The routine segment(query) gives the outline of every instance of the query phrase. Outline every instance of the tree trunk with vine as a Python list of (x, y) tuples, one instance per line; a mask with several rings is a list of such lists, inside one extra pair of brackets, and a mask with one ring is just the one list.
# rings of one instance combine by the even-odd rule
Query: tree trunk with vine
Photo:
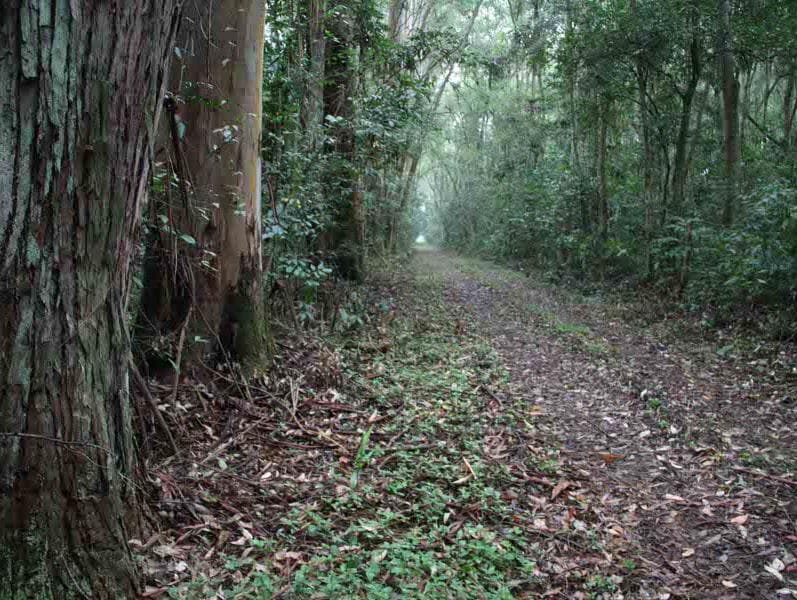
[(206, 1), (187, 4), (178, 36), (170, 86), (174, 92), (169, 133), (164, 135), (163, 154), (176, 183), (167, 186), (153, 218), (158, 230), (147, 260), (141, 322), (143, 331), (174, 341), (185, 327), (190, 348), (182, 354), (188, 364), (195, 363), (210, 352), (254, 365), (269, 353), (269, 338), (264, 314), (261, 219), (261, 163), (260, 156), (265, 5), (264, 0), (224, 0), (213, 3)]

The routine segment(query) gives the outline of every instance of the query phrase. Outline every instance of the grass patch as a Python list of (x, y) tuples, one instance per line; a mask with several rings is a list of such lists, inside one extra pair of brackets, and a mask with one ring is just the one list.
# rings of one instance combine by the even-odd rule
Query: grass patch
[(554, 329), (561, 334), (570, 334), (582, 336), (588, 336), (591, 332), (590, 328), (584, 325), (569, 323), (559, 322), (554, 325)]

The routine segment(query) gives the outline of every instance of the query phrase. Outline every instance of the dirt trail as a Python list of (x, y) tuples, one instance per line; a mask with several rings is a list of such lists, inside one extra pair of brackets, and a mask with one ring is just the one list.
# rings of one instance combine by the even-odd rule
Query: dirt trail
[[(797, 508), (797, 365), (793, 348), (760, 344), (745, 350), (726, 340), (677, 336), (661, 324), (643, 328), (625, 317), (626, 307), (577, 298), (506, 269), (432, 250), (416, 252), (416, 271), (445, 278), (447, 301), (458, 307), (463, 319), (490, 339), (511, 373), (510, 393), (540, 407), (536, 425), (542, 446), (558, 448), (559, 468), (552, 480), (559, 482), (551, 495), (568, 499), (561, 524), (572, 527), (580, 519), (598, 521), (601, 534), (590, 551), (599, 550), (608, 562), (624, 560), (632, 574), (623, 585), (628, 597), (751, 598), (797, 597), (796, 522)], [(550, 565), (563, 577), (579, 565), (585, 550), (561, 545), (548, 548)]]

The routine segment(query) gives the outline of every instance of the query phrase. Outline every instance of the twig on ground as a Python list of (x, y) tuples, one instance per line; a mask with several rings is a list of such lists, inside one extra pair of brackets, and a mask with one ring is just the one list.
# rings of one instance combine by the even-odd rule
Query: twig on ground
[(176, 360), (174, 364), (175, 372), (175, 377), (173, 389), (170, 402), (173, 407), (176, 406), (176, 400), (178, 392), (180, 379), (182, 354), (185, 340), (186, 329), (191, 317), (193, 310), (193, 305), (191, 305), (181, 327), (178, 342)]
[(129, 363), (134, 382), (137, 386), (150, 406), (158, 423), (166, 435), (174, 455), (178, 455), (179, 451), (171, 431), (149, 390), (145, 380), (137, 368), (131, 357)]
[(271, 418), (270, 416), (268, 417), (264, 417), (254, 422), (237, 434), (231, 437), (225, 442), (219, 445), (218, 447), (199, 462), (200, 465), (204, 465), (210, 460), (217, 457), (232, 444), (242, 439), (245, 435), (264, 422)]
[(733, 470), (746, 473), (758, 477), (768, 479), (792, 486), (797, 487), (797, 481), (783, 477), (778, 476), (769, 474), (738, 466), (734, 466)]

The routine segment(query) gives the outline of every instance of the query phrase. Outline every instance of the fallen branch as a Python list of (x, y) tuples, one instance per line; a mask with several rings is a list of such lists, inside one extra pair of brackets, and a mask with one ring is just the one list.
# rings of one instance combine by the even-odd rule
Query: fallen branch
[(217, 457), (231, 445), (241, 441), (247, 434), (267, 420), (272, 417), (268, 416), (260, 419), (254, 422), (237, 434), (234, 435), (225, 442), (221, 444), (203, 459), (201, 460), (199, 464), (204, 466), (210, 460)]
[(181, 327), (178, 342), (176, 360), (174, 364), (175, 372), (175, 376), (173, 389), (171, 397), (171, 406), (175, 408), (181, 372), (181, 365), (186, 329), (192, 314), (193, 309), (193, 305), (190, 307)]
[(152, 396), (144, 379), (140, 373), (131, 357), (129, 361), (131, 374), (134, 382), (150, 406), (158, 423), (166, 435), (174, 455), (178, 455), (179, 451), (171, 431), (162, 414), (158, 408), (157, 403)]
[(733, 470), (749, 474), (758, 477), (773, 480), (790, 486), (797, 487), (797, 481), (783, 477), (778, 476), (765, 473), (742, 467), (734, 466)]

